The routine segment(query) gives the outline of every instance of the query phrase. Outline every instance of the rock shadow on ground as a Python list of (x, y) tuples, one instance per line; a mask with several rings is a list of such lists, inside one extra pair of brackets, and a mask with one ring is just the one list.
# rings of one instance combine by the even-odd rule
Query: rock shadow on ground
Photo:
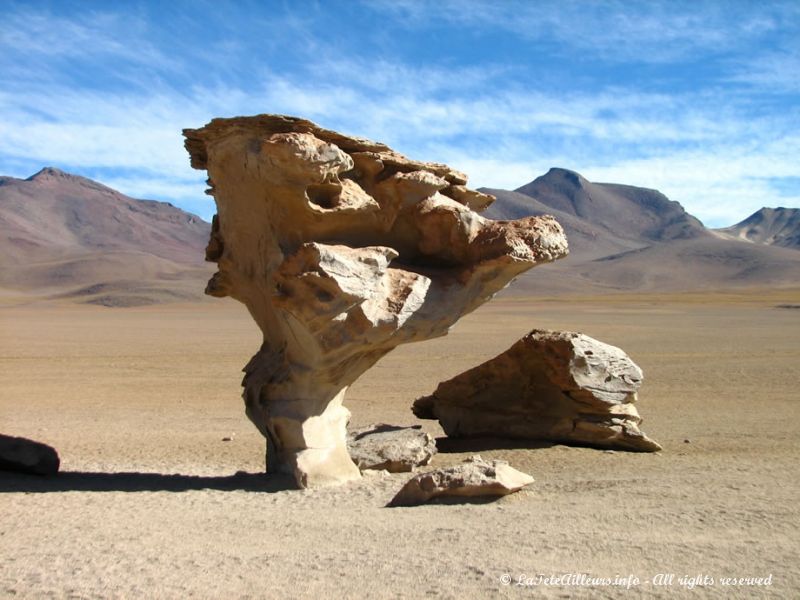
[(274, 474), (238, 472), (228, 476), (196, 476), (192, 475), (134, 472), (96, 472), (64, 471), (53, 477), (43, 477), (18, 473), (0, 472), (0, 493), (37, 493), (78, 491), (95, 492), (181, 492), (205, 490), (224, 491), (239, 491), (273, 493), (297, 488), (292, 478), (284, 475)]

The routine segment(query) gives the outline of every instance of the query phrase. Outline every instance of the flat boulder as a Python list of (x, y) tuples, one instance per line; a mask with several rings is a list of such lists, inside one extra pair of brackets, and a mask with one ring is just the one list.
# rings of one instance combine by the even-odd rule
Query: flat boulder
[(0, 470), (20, 472), (39, 475), (54, 475), (58, 472), (60, 461), (58, 454), (55, 449), (46, 444), (25, 438), (0, 434)]
[(420, 426), (403, 427), (384, 424), (377, 424), (348, 431), (347, 447), (353, 461), (361, 471), (370, 469), (394, 472), (411, 472), (415, 467), (427, 465), (437, 450), (435, 442), (431, 436), (422, 430)]
[(533, 440), (637, 451), (657, 451), (662, 447), (639, 430), (641, 419), (634, 404), (643, 379), (643, 373), (624, 351), (580, 333), (539, 330), (533, 330), (502, 354), (439, 385), (433, 394), (416, 400), (411, 410), (420, 418), (437, 419), (449, 437), (495, 437)]
[(391, 501), (389, 506), (410, 506), (422, 504), (436, 497), (471, 497), (502, 496), (516, 492), (534, 481), (531, 476), (517, 470), (504, 461), (486, 461), (476, 454), (460, 465), (436, 470), (417, 475), (410, 479)]

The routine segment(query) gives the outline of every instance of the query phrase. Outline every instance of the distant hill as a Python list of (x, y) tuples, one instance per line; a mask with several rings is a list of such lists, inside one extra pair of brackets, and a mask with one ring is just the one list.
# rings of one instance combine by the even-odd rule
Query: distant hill
[(706, 234), (705, 228), (700, 221), (686, 212), (678, 202), (671, 201), (658, 191), (626, 185), (590, 182), (576, 172), (552, 167), (548, 173), (519, 188), (517, 192), (536, 199), (547, 207), (572, 215), (625, 239), (659, 241), (700, 237)]
[(570, 247), (570, 260), (595, 258), (642, 247), (646, 245), (640, 240), (624, 238), (602, 226), (568, 213), (547, 206), (537, 199), (518, 192), (499, 189), (483, 188), (481, 191), (494, 195), (497, 199), (482, 215), (486, 217), (499, 220), (511, 220), (529, 216), (538, 216), (548, 214), (554, 216), (566, 231)]
[[(483, 215), (496, 219), (514, 219), (530, 215), (553, 214), (564, 227), (570, 243), (570, 256), (549, 265), (541, 266), (521, 276), (509, 293), (544, 295), (571, 293), (587, 294), (614, 291), (677, 291), (762, 286), (797, 286), (800, 281), (800, 209), (762, 209), (738, 225), (719, 230), (707, 230), (700, 221), (658, 191), (625, 185), (590, 182), (574, 171), (553, 169), (516, 191), (483, 189), (498, 199)], [(56, 298), (112, 306), (128, 306), (203, 298), (203, 289), (214, 268), (202, 260), (211, 225), (167, 203), (133, 199), (95, 181), (47, 167), (26, 180), (0, 176), (0, 302)]]
[(510, 291), (514, 293), (592, 293), (606, 291), (676, 291), (758, 286), (792, 286), (800, 283), (800, 253), (791, 250), (791, 218), (764, 219), (770, 226), (762, 238), (787, 240), (771, 246), (749, 243), (732, 234), (706, 229), (701, 222), (658, 191), (626, 185), (590, 182), (579, 174), (569, 170), (554, 168), (544, 175), (514, 191), (482, 189), (498, 198), (483, 215), (495, 219), (514, 219), (530, 215), (552, 214), (565, 228), (570, 245), (570, 256), (555, 263), (539, 267), (524, 275)]
[(65, 297), (107, 305), (135, 305), (171, 300), (193, 300), (202, 296), (204, 280), (212, 269), (202, 261), (211, 226), (198, 217), (166, 203), (147, 200), (135, 200), (92, 180), (47, 167), (27, 179), (0, 177), (0, 287), (15, 293), (27, 293), (40, 298)]
[(725, 228), (713, 230), (726, 237), (748, 241), (754, 243), (788, 248), (800, 250), (800, 209), (779, 207), (774, 209), (765, 207), (756, 212), (738, 224)]

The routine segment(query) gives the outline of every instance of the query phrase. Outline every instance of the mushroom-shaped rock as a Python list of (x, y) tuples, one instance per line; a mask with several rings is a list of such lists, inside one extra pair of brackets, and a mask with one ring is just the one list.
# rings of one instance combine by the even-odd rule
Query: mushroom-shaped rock
[(579, 333), (534, 330), (500, 355), (439, 385), (432, 395), (418, 399), (412, 409), (419, 418), (438, 419), (447, 435), (453, 437), (494, 437), (539, 440), (639, 451), (656, 451), (662, 448), (638, 429), (641, 419), (634, 404), (643, 379), (642, 371), (622, 350)]
[(436, 470), (420, 474), (411, 478), (390, 502), (388, 506), (409, 506), (421, 504), (437, 497), (465, 497), (504, 496), (518, 491), (534, 481), (533, 477), (513, 468), (505, 461), (486, 461), (476, 454), (460, 465)]
[(348, 386), (396, 345), (443, 336), (460, 317), (480, 306), (524, 270), (567, 255), (567, 241), (559, 224), (552, 217), (535, 217), (500, 223), (480, 217), (473, 209), (487, 206), (492, 198), (466, 189), (466, 176), (445, 165), (410, 160), (382, 144), (339, 134), (298, 118), (273, 115), (215, 119), (202, 128), (183, 130), (193, 167), (208, 171), (209, 192), (218, 205), (206, 257), (219, 265), (206, 290), (209, 295), (232, 297), (245, 304), (263, 333), (263, 345), (245, 368), (244, 395), (247, 414), (267, 439), (267, 469), (292, 473), (301, 487), (334, 484), (361, 477), (346, 448), (346, 426), (350, 413), (341, 405)]

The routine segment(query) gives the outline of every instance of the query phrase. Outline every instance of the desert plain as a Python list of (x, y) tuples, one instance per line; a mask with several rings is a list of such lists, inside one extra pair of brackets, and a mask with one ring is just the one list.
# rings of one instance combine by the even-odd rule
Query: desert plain
[[(797, 366), (800, 361), (800, 288), (760, 289), (720, 292), (547, 297), (503, 295), (460, 321), (446, 337), (397, 348), (352, 386), (345, 401), (355, 426), (378, 422), (420, 425), (440, 440), (431, 468), (454, 464), (473, 454), (506, 461), (537, 479), (528, 489), (494, 501), (442, 502), (411, 508), (385, 507), (410, 474), (375, 473), (340, 487), (296, 491), (289, 480), (264, 474), (264, 440), (246, 417), (240, 394), (241, 369), (260, 344), (260, 333), (242, 306), (231, 300), (119, 308), (51, 302), (18, 303), (10, 295), (0, 310), (0, 420), (3, 432), (49, 443), (61, 454), (61, 474), (52, 478), (0, 473), (0, 596), (27, 598), (328, 598), (665, 598), (669, 597), (792, 598), (800, 588), (800, 465), (800, 395), (797, 390)], [(645, 432), (665, 448), (660, 453), (636, 453), (498, 440), (447, 440), (435, 421), (417, 421), (409, 408), (414, 399), (431, 392), (439, 382), (497, 355), (534, 327), (579, 331), (624, 349), (645, 371), (638, 404)], [(723, 578), (765, 578), (769, 585), (732, 585)], [(618, 585), (592, 584), (590, 578), (607, 579)]]

